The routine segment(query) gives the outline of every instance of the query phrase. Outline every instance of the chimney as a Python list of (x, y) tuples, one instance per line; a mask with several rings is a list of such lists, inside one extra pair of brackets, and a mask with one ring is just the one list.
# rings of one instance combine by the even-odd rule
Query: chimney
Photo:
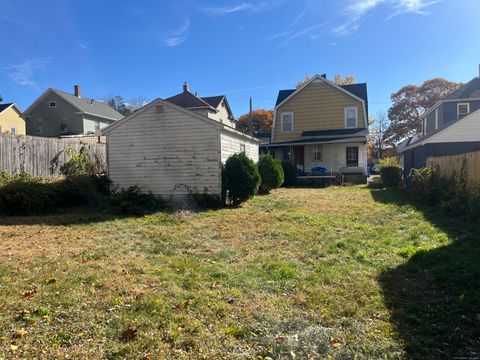
[(80, 85), (74, 85), (74, 95), (79, 98), (81, 97), (81, 94)]
[(327, 78), (327, 74), (326, 73), (322, 73), (324, 74), (321, 74), (321, 77), (325, 79)]
[(183, 92), (189, 92), (189, 86), (187, 82), (184, 82), (183, 87)]

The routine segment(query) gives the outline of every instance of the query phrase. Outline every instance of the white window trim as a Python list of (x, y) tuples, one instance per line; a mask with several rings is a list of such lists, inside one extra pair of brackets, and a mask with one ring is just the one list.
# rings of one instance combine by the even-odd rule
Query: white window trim
[[(293, 112), (284, 112), (282, 113), (281, 114), (281, 129), (280, 129), (282, 133), (292, 133), (294, 129), (294, 117)], [(284, 116), (286, 115), (290, 115), (291, 117), (291, 130), (289, 131), (285, 131), (283, 126), (284, 120)]]
[(468, 115), (470, 112), (470, 104), (468, 103), (457, 103), (457, 118), (461, 117), (460, 116), (459, 110), (460, 106), (466, 105), (467, 107), (467, 113), (464, 115)]
[(16, 135), (16, 128), (14, 127), (13, 126), (10, 130), (10, 134)]
[(240, 152), (245, 154), (246, 152), (246, 148), (245, 144), (241, 143), (240, 145), (239, 143), (240, 151)]
[[(344, 108), (344, 122), (345, 128), (358, 128), (358, 107), (348, 107)], [(355, 113), (355, 126), (348, 126), (348, 120), (347, 115), (348, 117), (348, 111), (354, 109)]]
[[(55, 101), (49, 101), (49, 108), (56, 108), (57, 106), (57, 102)], [(54, 106), (51, 105), (54, 104)]]
[(438, 107), (435, 111), (435, 129), (438, 129), (439, 125), (439, 109)]
[(423, 135), (426, 136), (427, 134), (427, 118), (425, 118), (423, 124)]

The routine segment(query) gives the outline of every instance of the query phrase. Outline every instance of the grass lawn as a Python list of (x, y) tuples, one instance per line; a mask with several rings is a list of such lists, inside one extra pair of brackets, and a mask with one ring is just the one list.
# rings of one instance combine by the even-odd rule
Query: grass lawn
[(363, 186), (320, 189), (281, 189), (268, 196), (259, 196), (239, 208), (192, 213), (188, 212), (162, 213), (140, 218), (123, 218), (79, 211), (48, 217), (0, 218), (0, 358), (73, 358), (192, 359), (296, 359), (321, 358), (361, 359), (402, 358), (429, 359), (478, 358), (480, 354), (480, 226), (459, 223), (439, 215), (433, 210), (418, 209), (408, 204), (404, 193), (390, 190), (370, 190)]

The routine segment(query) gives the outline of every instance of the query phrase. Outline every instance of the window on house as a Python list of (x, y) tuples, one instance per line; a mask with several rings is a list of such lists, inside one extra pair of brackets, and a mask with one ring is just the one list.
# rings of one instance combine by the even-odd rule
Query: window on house
[(52, 108), (56, 108), (57, 106), (57, 105), (56, 101), (53, 101), (49, 102), (49, 107)]
[(314, 160), (318, 161), (322, 161), (323, 159), (323, 145), (314, 145), (313, 154), (314, 152)]
[(42, 134), (43, 132), (43, 119), (41, 118), (37, 118), (36, 121), (37, 128), (36, 130), (37, 134)]
[(95, 131), (99, 131), (100, 129), (100, 123), (101, 122), (97, 121), (95, 123)]
[(240, 151), (241, 153), (245, 153), (245, 144), (240, 144)]
[(458, 103), (457, 106), (457, 117), (465, 116), (466, 115), (470, 113), (470, 108), (469, 103)]
[(345, 127), (348, 128), (354, 128), (358, 127), (358, 111), (357, 107), (349, 107), (344, 109), (345, 119)]
[(157, 106), (156, 104), (156, 112), (157, 114), (165, 112), (164, 111), (164, 106), (162, 104), (158, 104)]
[(2, 127), (0, 125), (0, 135), (2, 132)]
[(289, 113), (282, 113), (281, 116), (281, 131), (284, 132), (292, 132), (293, 130), (293, 113), (291, 112), (287, 112)]
[(425, 116), (423, 123), (423, 135), (425, 136), (427, 133), (427, 119)]
[(12, 127), (10, 130), (10, 133), (14, 135), (16, 134), (16, 128)]
[(435, 111), (435, 129), (438, 129), (439, 125), (439, 111), (438, 107)]
[(283, 148), (283, 160), (286, 161), (290, 161), (291, 159), (291, 148), (289, 147), (285, 147), (287, 148)]
[(67, 132), (68, 130), (68, 120), (67, 118), (63, 118), (61, 123), (60, 126), (62, 132)]

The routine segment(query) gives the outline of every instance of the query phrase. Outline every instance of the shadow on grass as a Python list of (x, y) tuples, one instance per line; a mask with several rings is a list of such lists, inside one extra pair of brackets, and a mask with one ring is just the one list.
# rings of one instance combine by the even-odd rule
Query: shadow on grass
[[(446, 233), (453, 242), (449, 245), (427, 251), (419, 251), (404, 264), (396, 268), (384, 271), (379, 277), (386, 305), (391, 312), (391, 319), (405, 344), (405, 350), (409, 358), (416, 359), (480, 359), (480, 225), (458, 221), (445, 216), (435, 209), (418, 206), (417, 210), (422, 212), (429, 222)], [(401, 205), (409, 204), (408, 194), (401, 190), (371, 189), (372, 198), (377, 202)]]
[(89, 208), (72, 208), (59, 211), (53, 214), (24, 216), (14, 216), (0, 215), (0, 226), (34, 225), (41, 225), (62, 226), (78, 224), (82, 224), (99, 223), (113, 220), (118, 218), (122, 219), (132, 217), (132, 216), (121, 214), (116, 214), (112, 212), (104, 212)]

